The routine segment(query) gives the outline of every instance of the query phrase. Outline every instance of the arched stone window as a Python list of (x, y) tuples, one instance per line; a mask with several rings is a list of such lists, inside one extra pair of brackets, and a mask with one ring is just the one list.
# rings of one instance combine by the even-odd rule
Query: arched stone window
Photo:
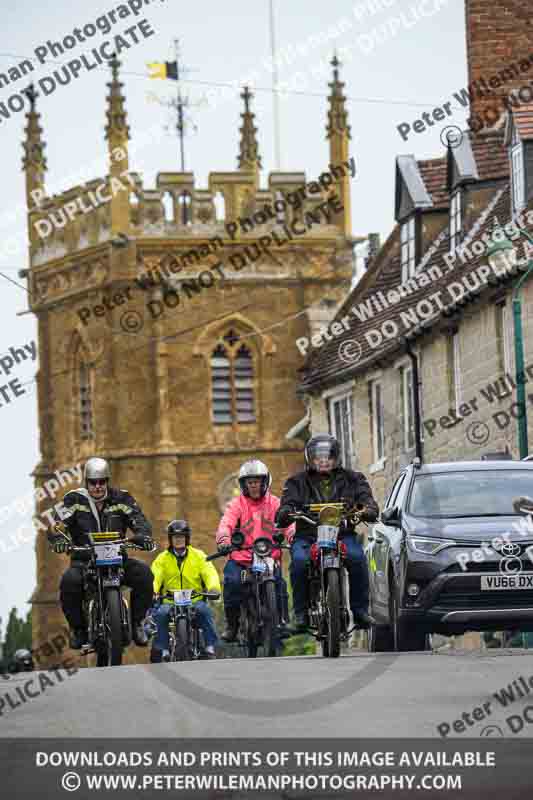
[(93, 430), (92, 398), (91, 385), (91, 370), (89, 365), (83, 360), (79, 362), (78, 371), (78, 391), (79, 433), (80, 439), (85, 440), (92, 439), (94, 435)]
[(251, 351), (245, 344), (240, 342), (240, 337), (234, 330), (230, 330), (217, 345), (211, 355), (212, 422), (216, 425), (248, 424), (256, 422), (254, 382), (254, 361)]

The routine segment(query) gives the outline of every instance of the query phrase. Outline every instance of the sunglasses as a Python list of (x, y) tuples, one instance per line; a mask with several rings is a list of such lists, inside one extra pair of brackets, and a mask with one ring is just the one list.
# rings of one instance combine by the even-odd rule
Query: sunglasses
[(88, 483), (94, 486), (103, 486), (107, 484), (107, 479), (88, 479)]

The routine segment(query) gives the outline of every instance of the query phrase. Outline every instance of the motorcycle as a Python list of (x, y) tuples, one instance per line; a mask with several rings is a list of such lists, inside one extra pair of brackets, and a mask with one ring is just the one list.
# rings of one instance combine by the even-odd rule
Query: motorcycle
[[(62, 534), (68, 544), (67, 553), (79, 553), (83, 558), (83, 614), (88, 630), (88, 647), (82, 648), (81, 656), (96, 652), (96, 667), (122, 665), (123, 651), (131, 642), (131, 622), (128, 604), (121, 591), (121, 587), (124, 575), (124, 564), (127, 549), (143, 550), (137, 545), (125, 539), (122, 532), (109, 531), (88, 533), (89, 545), (74, 546), (71, 540), (61, 526), (55, 526), (56, 532)], [(157, 548), (154, 544), (152, 551)]]
[(197, 597), (218, 599), (219, 592), (200, 592), (190, 589), (182, 589), (166, 593), (163, 597), (172, 600), (169, 618), (169, 662), (197, 660), (205, 657), (202, 633), (197, 621), (193, 599)]
[[(239, 530), (235, 530), (231, 537), (231, 546), (222, 547), (218, 552), (207, 557), (208, 562), (226, 556), (235, 551), (247, 551), (252, 553), (253, 558), (250, 567), (242, 567), (241, 578), (245, 590), (240, 609), (239, 640), (246, 650), (249, 658), (256, 658), (258, 650), (262, 644), (265, 656), (273, 657), (279, 654), (279, 624), (275, 582), (276, 566), (272, 554), (274, 546), (268, 537), (258, 537), (251, 546), (244, 547), (245, 535)], [(283, 533), (274, 533), (273, 538), (276, 548), (285, 549)]]
[(346, 569), (343, 563), (347, 557), (346, 545), (338, 538), (340, 529), (349, 522), (355, 526), (361, 522), (361, 516), (366, 512), (366, 506), (357, 503), (354, 508), (349, 508), (344, 502), (311, 504), (304, 506), (304, 510), (294, 510), (290, 515), (293, 520), (302, 519), (317, 528), (317, 539), (311, 546), (307, 577), (309, 589), (309, 616), (311, 633), (320, 643), (323, 657), (339, 658), (342, 641), (347, 641), (349, 635), (355, 628), (349, 629), (349, 611), (346, 600)]

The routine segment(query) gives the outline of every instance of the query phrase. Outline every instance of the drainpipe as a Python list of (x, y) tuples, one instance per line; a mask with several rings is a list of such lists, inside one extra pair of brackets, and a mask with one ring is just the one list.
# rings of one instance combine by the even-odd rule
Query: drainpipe
[(419, 397), (419, 388), (420, 384), (419, 380), (418, 359), (411, 347), (411, 343), (406, 337), (405, 342), (406, 352), (411, 359), (413, 380), (413, 408), (414, 414), (415, 444), (416, 456), (420, 461), (421, 465), (423, 462), (423, 448), (421, 432), (420, 406)]

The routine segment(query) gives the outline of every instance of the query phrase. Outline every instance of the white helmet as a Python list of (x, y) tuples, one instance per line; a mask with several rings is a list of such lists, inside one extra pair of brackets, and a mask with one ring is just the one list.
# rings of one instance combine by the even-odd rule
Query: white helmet
[[(87, 483), (89, 479), (106, 479), (109, 483), (110, 477), (110, 470), (108, 462), (104, 459), (96, 457), (88, 459), (84, 467), (84, 473), (83, 477), (86, 490), (88, 487)], [(105, 497), (107, 497), (107, 489), (106, 493)]]
[(246, 479), (250, 478), (261, 477), (261, 497), (265, 496), (272, 483), (272, 478), (267, 466), (262, 462), (258, 460), (251, 460), (244, 463), (240, 469), (238, 479), (242, 494), (247, 497), (249, 496), (249, 491), (246, 485)]

